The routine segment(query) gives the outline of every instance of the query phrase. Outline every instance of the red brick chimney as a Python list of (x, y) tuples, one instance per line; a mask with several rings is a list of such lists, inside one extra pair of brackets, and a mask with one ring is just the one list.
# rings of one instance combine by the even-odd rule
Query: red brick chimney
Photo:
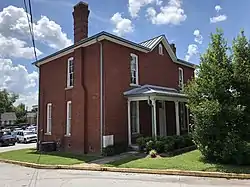
[(88, 37), (88, 17), (90, 12), (88, 8), (88, 4), (84, 2), (80, 2), (74, 6), (73, 16), (74, 22), (74, 43), (76, 43), (83, 39)]

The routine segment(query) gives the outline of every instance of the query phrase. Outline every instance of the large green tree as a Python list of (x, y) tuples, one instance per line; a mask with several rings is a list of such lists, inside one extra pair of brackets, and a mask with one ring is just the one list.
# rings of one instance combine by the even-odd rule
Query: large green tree
[(198, 76), (192, 81), (188, 85), (185, 90), (189, 98), (189, 107), (194, 116), (194, 125), (195, 125), (193, 133), (194, 140), (199, 149), (206, 159), (226, 163), (236, 163), (241, 164), (248, 161), (246, 159), (247, 151), (247, 145), (243, 138), (244, 132), (244, 127), (248, 125), (245, 123), (244, 108), (246, 108), (239, 104), (238, 97), (238, 92), (237, 81), (233, 81), (236, 75), (235, 69), (239, 69), (237, 63), (232, 63), (232, 59), (236, 59), (230, 55), (230, 51), (222, 31), (218, 29), (216, 33), (211, 35), (211, 41), (205, 53), (201, 57)]
[(15, 105), (13, 105), (18, 97), (18, 95), (15, 95), (17, 94), (7, 92), (7, 90), (3, 89), (5, 90), (0, 90), (0, 114), (6, 112), (13, 112), (15, 107), (13, 106)]
[(25, 106), (26, 105), (22, 103), (20, 104), (19, 105), (15, 107), (15, 111), (17, 119), (16, 123), (18, 124), (22, 123), (26, 123), (27, 121), (27, 116), (26, 118), (27, 112)]

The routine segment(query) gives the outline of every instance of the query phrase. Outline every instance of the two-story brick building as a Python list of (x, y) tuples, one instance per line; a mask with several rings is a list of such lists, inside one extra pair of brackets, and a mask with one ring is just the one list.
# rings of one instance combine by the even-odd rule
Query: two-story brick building
[(175, 44), (169, 44), (164, 35), (156, 37), (141, 43), (135, 43), (106, 32), (101, 32), (88, 38), (88, 18), (89, 12), (87, 3), (80, 2), (74, 8), (73, 16), (74, 20), (74, 44), (34, 63), (39, 69), (39, 141), (60, 141), (64, 150), (68, 151), (89, 153), (90, 152), (100, 152), (102, 146), (123, 141), (129, 145), (133, 144), (134, 137), (140, 134), (148, 136), (181, 134), (188, 131), (188, 112), (185, 106), (186, 96), (180, 92), (186, 82), (194, 76), (194, 65), (190, 63), (177, 58)]

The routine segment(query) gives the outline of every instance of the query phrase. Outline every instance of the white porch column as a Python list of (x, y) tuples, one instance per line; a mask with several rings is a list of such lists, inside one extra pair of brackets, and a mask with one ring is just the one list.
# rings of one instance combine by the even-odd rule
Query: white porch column
[(176, 134), (179, 135), (180, 135), (180, 131), (179, 116), (179, 102), (177, 101), (175, 101), (175, 112), (176, 116), (175, 114), (176, 118)]
[(156, 122), (157, 124), (156, 119), (156, 100), (151, 100), (152, 102), (152, 134), (154, 138), (155, 136), (155, 140), (157, 137), (157, 127)]
[(130, 111), (131, 105), (131, 101), (128, 100), (127, 104), (128, 102), (128, 143), (129, 147), (131, 144), (131, 111), (130, 113), (131, 109)]

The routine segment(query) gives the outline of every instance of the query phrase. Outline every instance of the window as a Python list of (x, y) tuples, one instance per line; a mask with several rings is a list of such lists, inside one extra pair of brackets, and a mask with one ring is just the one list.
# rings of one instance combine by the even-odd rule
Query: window
[(67, 118), (66, 131), (66, 135), (70, 136), (71, 134), (71, 122), (72, 114), (71, 116), (72, 112), (71, 113), (72, 109), (71, 101), (68, 101), (67, 104)]
[(184, 81), (183, 78), (184, 80), (183, 75), (183, 69), (181, 68), (179, 68), (179, 86), (180, 90), (183, 90), (184, 86)]
[(74, 75), (74, 58), (72, 57), (68, 59), (67, 70), (67, 87), (73, 87), (74, 77), (73, 79)]
[(180, 101), (179, 106), (180, 122), (181, 130), (187, 130), (187, 116), (185, 103), (181, 102)]
[(138, 85), (139, 81), (138, 80), (138, 56), (134, 54), (131, 54), (130, 68), (131, 76), (131, 84), (134, 85)]
[(159, 54), (162, 55), (163, 55), (163, 48), (162, 44), (159, 44), (158, 51), (159, 49)]
[(131, 126), (132, 134), (136, 134), (139, 133), (139, 102), (137, 101), (132, 101), (131, 104)]
[(52, 105), (53, 104), (49, 103), (47, 105), (47, 127), (46, 131), (47, 129), (46, 133), (50, 134), (51, 133), (52, 119)]

